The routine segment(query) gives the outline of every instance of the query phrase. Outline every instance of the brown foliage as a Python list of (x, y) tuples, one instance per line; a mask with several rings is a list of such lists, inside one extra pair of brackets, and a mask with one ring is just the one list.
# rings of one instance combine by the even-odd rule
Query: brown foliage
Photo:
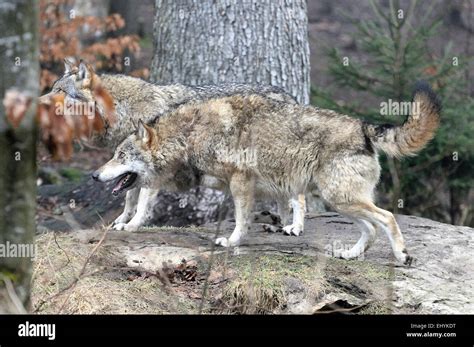
[(118, 14), (112, 14), (104, 18), (89, 16), (77, 16), (70, 12), (75, 1), (67, 0), (56, 0), (52, 1), (40, 0), (40, 35), (41, 39), (40, 46), (40, 60), (42, 69), (41, 78), (41, 91), (51, 87), (59, 70), (53, 70), (62, 66), (63, 58), (78, 57), (94, 65), (100, 70), (115, 71), (119, 72), (123, 70), (123, 62), (126, 53), (136, 54), (140, 51), (139, 38), (135, 35), (125, 35), (113, 37), (107, 36), (124, 27), (126, 21)]
[(30, 105), (32, 100), (31, 96), (25, 94), (15, 89), (11, 89), (6, 91), (3, 101), (4, 106), (7, 119), (11, 123), (14, 128), (17, 128), (23, 119)]
[(57, 94), (51, 97), (50, 103), (42, 103), (38, 105), (37, 116), (37, 120), (41, 130), (41, 139), (53, 156), (54, 160), (67, 160), (73, 155), (73, 141), (76, 139), (88, 140), (94, 133), (102, 133), (106, 127), (115, 121), (113, 100), (109, 93), (99, 85), (93, 89), (95, 103), (91, 114), (84, 103), (72, 103), (66, 99), (64, 94)]
[[(125, 26), (125, 20), (118, 14), (112, 14), (104, 18), (75, 15), (73, 10), (74, 0), (40, 0), (40, 61), (41, 65), (40, 88), (43, 92), (51, 87), (62, 71), (63, 59), (73, 57), (80, 57), (100, 70), (121, 72), (124, 67), (123, 63), (126, 53), (136, 54), (140, 51), (139, 38), (135, 35), (125, 35), (111, 37), (113, 33)], [(41, 132), (41, 138), (55, 159), (60, 160), (69, 159), (73, 152), (73, 140), (86, 140), (94, 133), (103, 132), (106, 127), (114, 121), (113, 100), (109, 93), (99, 85), (94, 88), (93, 92), (96, 103), (91, 111), (74, 104), (62, 94), (51, 97), (49, 103), (41, 103), (38, 107), (37, 118)], [(21, 122), (28, 105), (17, 96), (10, 95), (5, 101), (9, 106), (7, 113), (10, 122), (16, 127)], [(69, 107), (78, 106), (80, 110), (68, 111)]]

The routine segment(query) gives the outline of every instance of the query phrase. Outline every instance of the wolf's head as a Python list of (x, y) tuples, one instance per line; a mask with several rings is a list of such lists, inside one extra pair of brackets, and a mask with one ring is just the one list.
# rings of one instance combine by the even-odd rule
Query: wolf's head
[(102, 182), (107, 182), (113, 180), (117, 180), (111, 194), (117, 195), (141, 183), (148, 184), (153, 181), (155, 169), (152, 156), (151, 147), (156, 137), (156, 133), (154, 129), (146, 125), (140, 119), (136, 133), (131, 135), (124, 140), (117, 148), (112, 159), (97, 170), (92, 175), (92, 179)]
[(54, 83), (50, 92), (40, 97), (38, 102), (48, 104), (53, 96), (63, 94), (68, 101), (88, 102), (94, 102), (93, 92), (92, 94), (94, 84), (98, 83), (99, 79), (90, 65), (81, 61), (78, 67), (72, 62), (66, 59), (64, 61), (65, 71), (63, 75)]

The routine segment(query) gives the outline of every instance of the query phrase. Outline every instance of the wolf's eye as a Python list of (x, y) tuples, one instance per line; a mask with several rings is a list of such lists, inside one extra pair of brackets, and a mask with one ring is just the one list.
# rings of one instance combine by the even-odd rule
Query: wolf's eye
[(119, 152), (118, 157), (119, 159), (123, 159), (125, 155), (125, 153), (123, 152)]

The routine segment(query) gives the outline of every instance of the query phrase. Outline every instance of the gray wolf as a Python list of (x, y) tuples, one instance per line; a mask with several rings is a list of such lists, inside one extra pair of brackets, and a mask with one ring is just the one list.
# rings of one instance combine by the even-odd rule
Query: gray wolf
[[(99, 84), (108, 91), (114, 100), (117, 121), (112, 124), (106, 124), (106, 132), (93, 140), (98, 144), (114, 148), (133, 132), (138, 121), (142, 121), (151, 125), (158, 120), (161, 116), (185, 103), (219, 97), (234, 95), (256, 94), (260, 96), (290, 103), (297, 102), (281, 89), (273, 86), (232, 83), (216, 85), (200, 86), (189, 86), (180, 84), (166, 85), (151, 84), (140, 79), (122, 75), (97, 75), (89, 65), (83, 62), (76, 66), (70, 61), (65, 60), (65, 72), (54, 84), (50, 92), (40, 97), (40, 102), (49, 102), (51, 96), (58, 94), (65, 95), (66, 102), (72, 101), (90, 103), (94, 103), (93, 89)], [(113, 223), (113, 229), (133, 231), (144, 225), (149, 217), (153, 212), (153, 203), (160, 187), (140, 189), (139, 185), (134, 185), (134, 189), (127, 191), (123, 213), (117, 217)], [(219, 188), (214, 184), (218, 181), (208, 177), (196, 179), (194, 171), (186, 172), (182, 171), (177, 183), (181, 189), (199, 184), (207, 185), (213, 188)], [(304, 197), (291, 201), (294, 212), (295, 224), (300, 225), (305, 212)], [(288, 202), (278, 205), (279, 213), (286, 214), (283, 210), (288, 210)], [(300, 228), (284, 230), (285, 233), (297, 235)], [(260, 219), (265, 216), (256, 215), (256, 220)], [(104, 112), (98, 108), (99, 113)]]
[(360, 225), (362, 235), (358, 242), (349, 250), (342, 251), (338, 256), (348, 259), (358, 257), (373, 243), (377, 230), (383, 230), (388, 236), (396, 259), (405, 264), (411, 264), (413, 258), (408, 255), (402, 234), (393, 214), (376, 206), (374, 202), (374, 190), (380, 176), (379, 151), (395, 157), (410, 156), (421, 150), (434, 135), (439, 123), (440, 102), (427, 84), (420, 83), (414, 92), (414, 100), (419, 106), (401, 126), (372, 124), (328, 110), (270, 99), (257, 94), (249, 95), (236, 95), (186, 104), (165, 116), (151, 126), (140, 122), (136, 133), (131, 135), (118, 146), (112, 159), (94, 173), (101, 182), (119, 178), (115, 189), (122, 190), (128, 189), (139, 183), (152, 189), (155, 185), (167, 188), (183, 168), (195, 173), (196, 177), (211, 176), (221, 185), (229, 189), (234, 200), (236, 227), (229, 238), (217, 238), (216, 243), (222, 246), (237, 246), (249, 228), (249, 218), (255, 196), (262, 194), (283, 202), (291, 198), (295, 199), (306, 192), (309, 186), (316, 185), (323, 199), (337, 211), (347, 216)]

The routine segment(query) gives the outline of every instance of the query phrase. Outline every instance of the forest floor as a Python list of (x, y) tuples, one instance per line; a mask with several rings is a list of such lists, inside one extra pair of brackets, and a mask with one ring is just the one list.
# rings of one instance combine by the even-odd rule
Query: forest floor
[(217, 234), (229, 234), (234, 225), (231, 219), (198, 227), (178, 228), (144, 228), (134, 233), (113, 231), (102, 228), (85, 229), (66, 232), (49, 231), (37, 236), (38, 252), (35, 260), (32, 299), (35, 313), (72, 313), (76, 314), (97, 313), (133, 313), (144, 314), (173, 313), (191, 314), (202, 313), (259, 313), (263, 314), (290, 313), (310, 314), (330, 311), (361, 314), (406, 313), (474, 313), (472, 294), (474, 290), (474, 259), (472, 255), (474, 237), (473, 228), (448, 225), (417, 217), (398, 215), (397, 220), (404, 233), (409, 251), (417, 259), (410, 268), (395, 262), (386, 235), (379, 235), (373, 247), (360, 259), (348, 261), (331, 257), (331, 251), (341, 247), (351, 247), (360, 236), (354, 224), (336, 213), (323, 213), (316, 215), (307, 215), (305, 233), (299, 237), (284, 236), (280, 233), (265, 233), (257, 223), (241, 246), (233, 249), (215, 248), (213, 242)]

